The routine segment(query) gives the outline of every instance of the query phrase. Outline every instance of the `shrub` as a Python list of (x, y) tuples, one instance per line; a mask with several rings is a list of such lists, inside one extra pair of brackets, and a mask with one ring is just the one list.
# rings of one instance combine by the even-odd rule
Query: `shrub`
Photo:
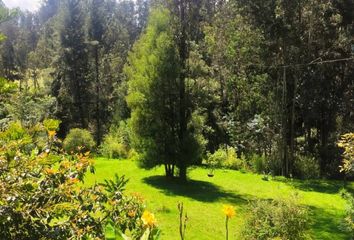
[(206, 161), (209, 166), (213, 168), (225, 168), (237, 170), (242, 169), (246, 169), (247, 165), (246, 161), (244, 157), (238, 158), (237, 155), (235, 148), (228, 146), (225, 148), (220, 148), (212, 154), (208, 153), (207, 155), (207, 159)]
[(340, 140), (338, 142), (338, 147), (342, 148), (343, 150), (343, 163), (341, 167), (341, 171), (344, 172), (348, 174), (353, 174), (354, 170), (354, 133), (348, 133), (343, 135), (342, 135)]
[(124, 121), (121, 121), (118, 127), (116, 126), (112, 126), (109, 133), (105, 136), (103, 142), (100, 147), (100, 152), (104, 157), (109, 158), (125, 158), (129, 157), (130, 148), (130, 144), (129, 129), (127, 125)]
[(304, 179), (316, 179), (320, 177), (320, 167), (318, 161), (313, 157), (300, 155), (295, 158), (294, 168), (294, 172), (296, 176), (301, 178)]
[(242, 155), (241, 158), (238, 158), (237, 155), (235, 148), (231, 147), (227, 147), (227, 158), (223, 166), (230, 169), (238, 170), (242, 169), (246, 169), (247, 167), (246, 159)]
[(246, 219), (241, 233), (242, 239), (261, 240), (265, 240), (277, 238), (282, 239), (287, 239), (298, 240), (306, 239), (306, 232), (308, 228), (308, 214), (306, 209), (298, 204), (297, 196), (293, 196), (287, 199), (273, 200), (259, 200), (250, 204), (250, 211)]
[[(116, 176), (115, 180), (84, 188), (82, 182), (88, 169), (93, 170), (93, 162), (88, 154), (76, 154), (71, 156), (64, 154), (60, 151), (54, 151), (50, 148), (42, 153), (36, 149), (28, 153), (17, 145), (22, 142), (22, 137), (28, 138), (27, 129), (21, 129), (27, 133), (18, 135), (14, 138), (2, 138), (0, 152), (0, 179), (1, 183), (0, 194), (0, 239), (51, 239), (55, 240), (68, 239), (105, 239), (105, 228), (107, 224), (112, 225), (117, 233), (123, 236), (128, 233), (132, 239), (140, 239), (147, 232), (156, 232), (156, 226), (147, 226), (142, 219), (144, 209), (141, 201), (134, 197), (126, 196), (123, 191), (127, 181), (122, 177)], [(48, 147), (53, 146), (55, 132), (48, 139)], [(9, 150), (16, 153), (14, 157), (7, 154)]]
[(354, 236), (354, 195), (351, 193), (346, 191), (342, 191), (341, 193), (343, 198), (345, 199), (347, 203), (346, 212), (346, 216), (344, 220), (344, 222), (345, 230), (353, 236)]
[(128, 154), (127, 147), (123, 144), (118, 141), (115, 136), (110, 135), (106, 135), (108, 136), (105, 136), (103, 144), (100, 147), (100, 152), (104, 157), (112, 159), (125, 158), (129, 155)]
[(268, 162), (265, 156), (263, 155), (253, 154), (250, 159), (252, 169), (257, 173), (268, 173), (270, 170)]
[(94, 150), (95, 144), (95, 143), (93, 138), (91, 134), (88, 130), (76, 128), (72, 129), (71, 129), (69, 133), (66, 137), (63, 143), (63, 149), (70, 153), (72, 152), (75, 153), (81, 153)]
[(207, 163), (210, 167), (215, 168), (221, 168), (223, 165), (225, 161), (226, 163), (227, 157), (227, 153), (224, 148), (220, 148), (212, 154), (208, 153), (207, 156)]

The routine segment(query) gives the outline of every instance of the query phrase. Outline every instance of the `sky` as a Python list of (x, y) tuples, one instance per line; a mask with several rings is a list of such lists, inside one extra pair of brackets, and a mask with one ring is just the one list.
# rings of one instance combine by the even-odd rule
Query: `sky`
[(40, 4), (39, 4), (41, 0), (3, 0), (3, 1), (7, 7), (12, 8), (16, 7), (20, 7), (22, 9), (20, 10), (25, 10), (34, 11), (38, 9)]

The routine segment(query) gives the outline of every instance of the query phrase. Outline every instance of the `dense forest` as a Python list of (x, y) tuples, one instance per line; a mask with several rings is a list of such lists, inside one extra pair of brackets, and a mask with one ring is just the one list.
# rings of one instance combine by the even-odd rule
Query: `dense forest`
[[(224, 226), (226, 239), (288, 239), (352, 239), (354, 231), (354, 186), (352, 181), (354, 172), (354, 0), (42, 0), (37, 11), (33, 12), (9, 8), (0, 0), (0, 239), (10, 239), (159, 239), (160, 230), (154, 215), (146, 210), (145, 201), (136, 191), (143, 193), (161, 221), (162, 238), (184, 240), (187, 227), (191, 221), (190, 239), (221, 239), (219, 229)], [(134, 186), (133, 193), (124, 193), (128, 181), (123, 175), (129, 176)], [(220, 203), (228, 203), (223, 207), (224, 223), (217, 217)], [(237, 226), (229, 227), (236, 214)], [(171, 210), (170, 205), (177, 205), (177, 209)], [(183, 202), (189, 207), (187, 215)], [(155, 175), (159, 170), (165, 176)], [(108, 238), (111, 231), (114, 238)]]
[(142, 155), (143, 165), (149, 167), (165, 163), (167, 174), (173, 176), (176, 166), (182, 178), (186, 178), (186, 167), (200, 163), (203, 156), (229, 146), (236, 149), (238, 157), (249, 159), (256, 155), (263, 161), (264, 169), (275, 175), (302, 176), (306, 170), (323, 177), (339, 177), (340, 151), (336, 144), (342, 134), (353, 131), (354, 123), (353, 100), (354, 2), (350, 0), (323, 1), (305, 0), (292, 1), (274, 0), (258, 1), (236, 0), (131, 1), (97, 0), (44, 0), (37, 12), (10, 11), (2, 2), (3, 16), (14, 14), (1, 23), (1, 31), (6, 36), (1, 45), (1, 75), (9, 81), (18, 83), (18, 89), (6, 100), (1, 102), (1, 129), (5, 128), (10, 121), (17, 120), (26, 126), (32, 126), (47, 117), (55, 117), (61, 121), (58, 137), (64, 138), (72, 127), (87, 129), (94, 135), (96, 146), (100, 146), (106, 135), (123, 125), (129, 128), (131, 145)]

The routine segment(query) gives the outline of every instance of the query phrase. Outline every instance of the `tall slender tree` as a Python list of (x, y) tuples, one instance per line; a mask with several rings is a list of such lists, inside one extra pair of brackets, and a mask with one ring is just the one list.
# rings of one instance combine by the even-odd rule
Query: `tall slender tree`
[(62, 119), (61, 130), (62, 135), (66, 133), (71, 127), (76, 126), (83, 128), (88, 128), (89, 109), (91, 103), (89, 90), (92, 84), (89, 80), (88, 73), (89, 73), (88, 56), (88, 48), (85, 37), (84, 20), (84, 14), (81, 8), (81, 1), (77, 0), (65, 0), (62, 15), (62, 28), (60, 32), (61, 48), (61, 55), (58, 64), (58, 77), (53, 84), (53, 94), (58, 98), (58, 110), (57, 114), (60, 119)]

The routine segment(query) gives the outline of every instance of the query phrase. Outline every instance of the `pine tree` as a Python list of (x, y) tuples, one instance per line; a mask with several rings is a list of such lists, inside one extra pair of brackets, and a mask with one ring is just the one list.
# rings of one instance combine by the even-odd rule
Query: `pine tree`
[(180, 75), (179, 54), (170, 25), (171, 21), (170, 13), (166, 8), (159, 7), (151, 12), (148, 25), (146, 31), (135, 45), (132, 52), (129, 57), (125, 70), (128, 80), (128, 94), (127, 99), (128, 105), (131, 111), (130, 125), (133, 131), (133, 143), (138, 152), (140, 153), (142, 166), (147, 168), (162, 164), (165, 166), (166, 177), (174, 177), (175, 168), (179, 169), (179, 177), (184, 180), (187, 167), (190, 165), (199, 157), (197, 153), (199, 146), (191, 130), (192, 123), (185, 127), (183, 142), (181, 142), (180, 133), (182, 128), (180, 111), (181, 107), (180, 83), (179, 79)]
[(83, 128), (88, 128), (88, 115), (91, 102), (90, 97), (89, 90), (91, 86), (88, 75), (89, 71), (88, 58), (88, 48), (86, 43), (84, 25), (84, 17), (79, 0), (66, 0), (64, 4), (62, 20), (62, 28), (60, 32), (61, 46), (61, 54), (58, 66), (58, 77), (53, 84), (53, 94), (58, 98), (58, 110), (57, 114), (60, 119), (62, 119), (61, 130), (61, 134), (64, 135), (71, 127), (76, 126)]

